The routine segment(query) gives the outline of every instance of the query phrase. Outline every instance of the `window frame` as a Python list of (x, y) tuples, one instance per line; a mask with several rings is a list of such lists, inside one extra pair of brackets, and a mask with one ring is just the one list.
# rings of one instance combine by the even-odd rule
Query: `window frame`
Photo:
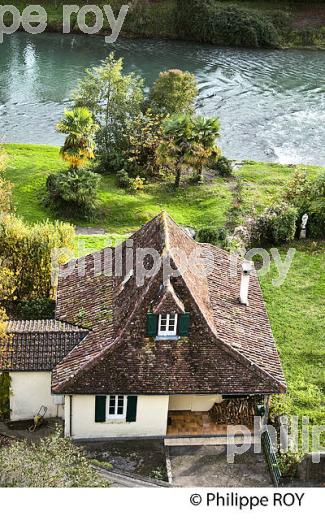
[[(111, 394), (107, 396), (106, 411), (106, 420), (119, 420), (124, 421), (126, 420), (127, 412), (127, 397), (126, 395), (116, 394)], [(119, 402), (119, 398), (123, 398), (123, 412), (122, 414), (118, 414)], [(110, 414), (110, 408), (111, 398), (115, 397), (114, 410), (114, 414)]]
[[(178, 314), (176, 313), (168, 313), (166, 314), (159, 314), (158, 325), (158, 330), (157, 334), (159, 338), (172, 338), (177, 337), (178, 318)], [(163, 318), (166, 318), (166, 330), (164, 331), (161, 330), (161, 323)], [(170, 324), (170, 320), (173, 315), (175, 321), (174, 325), (173, 330), (169, 330)]]

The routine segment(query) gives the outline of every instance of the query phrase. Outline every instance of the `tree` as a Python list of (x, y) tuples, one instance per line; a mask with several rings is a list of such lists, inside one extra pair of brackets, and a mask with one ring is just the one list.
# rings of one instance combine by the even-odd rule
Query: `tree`
[(166, 120), (163, 126), (164, 132), (163, 141), (158, 150), (159, 163), (170, 169), (175, 171), (175, 188), (179, 187), (181, 179), (183, 173), (191, 168), (197, 172), (197, 179), (201, 179), (203, 167), (208, 161), (212, 153), (216, 151), (216, 146), (215, 142), (219, 134), (220, 125), (218, 120), (214, 118), (207, 119), (197, 116), (178, 116)]
[(149, 98), (149, 103), (153, 111), (156, 112), (166, 114), (172, 116), (176, 114), (190, 114), (194, 112), (195, 99), (196, 99), (198, 92), (198, 86), (195, 76), (191, 73), (175, 69), (174, 69), (163, 72), (160, 73), (159, 77), (153, 85), (150, 91)]
[(86, 165), (88, 161), (94, 158), (94, 149), (95, 147), (94, 136), (99, 127), (94, 123), (92, 115), (89, 109), (84, 107), (77, 107), (69, 111), (65, 111), (63, 119), (58, 123), (56, 127), (58, 131), (64, 134), (68, 134), (64, 144), (60, 151), (62, 158), (69, 163), (71, 170), (77, 170)]
[(132, 123), (140, 113), (144, 97), (143, 80), (134, 74), (123, 74), (123, 59), (116, 59), (113, 53), (97, 67), (86, 70), (86, 75), (80, 82), (73, 96), (76, 107), (87, 107), (93, 115), (94, 120), (99, 127), (95, 138), (97, 149), (97, 155), (103, 168), (112, 168), (117, 171), (124, 166), (124, 154), (128, 148), (128, 133), (132, 128)]
[(135, 119), (132, 131), (129, 136), (129, 144), (127, 164), (127, 168), (130, 173), (134, 175), (144, 175), (145, 177), (157, 175), (159, 168), (157, 161), (157, 151), (162, 141), (162, 136), (163, 132), (162, 125), (162, 116), (152, 113), (151, 109), (148, 109), (144, 114), (142, 113)]

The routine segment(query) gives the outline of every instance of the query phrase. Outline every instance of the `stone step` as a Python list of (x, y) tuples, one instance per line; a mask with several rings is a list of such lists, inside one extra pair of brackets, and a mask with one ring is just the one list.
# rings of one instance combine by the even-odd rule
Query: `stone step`
[(219, 436), (211, 436), (206, 437), (168, 437), (164, 439), (165, 446), (204, 446), (209, 445), (216, 446), (234, 444), (253, 444), (258, 440), (253, 436), (244, 436), (244, 438), (240, 436), (235, 437)]

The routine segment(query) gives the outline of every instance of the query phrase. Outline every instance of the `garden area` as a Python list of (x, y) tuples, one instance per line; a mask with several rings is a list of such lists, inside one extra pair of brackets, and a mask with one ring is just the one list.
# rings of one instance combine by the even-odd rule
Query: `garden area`
[[(295, 250), (293, 262), (284, 283), (280, 287), (273, 284), (278, 275), (275, 263), (261, 281), (271, 323), (288, 382), (288, 395), (273, 399), (272, 414), (307, 415), (314, 424), (325, 424), (324, 349), (324, 324), (325, 182), (325, 167), (231, 161), (223, 155), (218, 143), (222, 127), (218, 118), (198, 116), (195, 109), (198, 90), (195, 75), (179, 70), (161, 72), (148, 93), (144, 88), (143, 79), (133, 73), (125, 75), (122, 61), (111, 54), (100, 66), (87, 70), (71, 95), (71, 106), (64, 113), (55, 128), (64, 136), (62, 147), (14, 144), (3, 145), (0, 149), (0, 276), (0, 337), (6, 337), (5, 322), (8, 316), (18, 319), (45, 319), (53, 317), (55, 290), (52, 275), (53, 251), (64, 248), (56, 260), (58, 265), (65, 263), (71, 256), (81, 256), (109, 245), (114, 246), (165, 209), (178, 224), (192, 228), (199, 242), (208, 242), (243, 256), (245, 251), (255, 247), (278, 248), (284, 258), (289, 248)], [(308, 215), (307, 239), (299, 240), (302, 220)]]

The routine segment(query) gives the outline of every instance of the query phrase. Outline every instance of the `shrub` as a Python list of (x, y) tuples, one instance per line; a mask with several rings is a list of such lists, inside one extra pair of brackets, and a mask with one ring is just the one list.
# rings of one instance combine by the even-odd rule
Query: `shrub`
[(126, 189), (130, 187), (130, 180), (128, 172), (126, 170), (122, 169), (117, 174), (117, 178), (118, 186)]
[(12, 208), (12, 191), (13, 185), (9, 182), (7, 180), (3, 179), (0, 176), (0, 213), (4, 212), (5, 213), (9, 213)]
[(177, 5), (178, 31), (182, 36), (192, 38), (201, 41), (216, 44), (246, 47), (262, 47), (271, 48), (278, 47), (280, 43), (280, 37), (279, 33), (272, 22), (271, 18), (256, 11), (232, 5), (224, 6), (217, 5), (214, 0), (178, 0)]
[(58, 431), (51, 437), (43, 439), (37, 444), (30, 443), (26, 441), (13, 442), (7, 447), (3, 447), (0, 451), (0, 487), (51, 487), (55, 488), (88, 487), (105, 487), (109, 484), (102, 480), (91, 466), (91, 462), (85, 456), (83, 451), (66, 438), (61, 438)]
[(198, 88), (195, 76), (191, 73), (175, 69), (174, 69), (163, 72), (160, 73), (159, 77), (153, 85), (150, 91), (149, 98), (149, 103), (154, 113), (155, 112), (166, 114), (172, 116), (178, 114), (189, 114), (193, 112), (196, 97), (198, 93)]
[(12, 215), (3, 214), (0, 218), (0, 262), (13, 273), (15, 281), (15, 288), (10, 298), (20, 300), (48, 298), (53, 294), (51, 277), (54, 259), (53, 254), (58, 250), (63, 249), (62, 253), (58, 255), (57, 263), (64, 263), (70, 258), (66, 250), (73, 251), (75, 234), (74, 228), (70, 224), (58, 222), (46, 222), (29, 226), (21, 219)]
[(233, 170), (232, 161), (228, 159), (224, 156), (220, 156), (216, 161), (214, 164), (214, 168), (218, 173), (220, 176), (225, 178), (228, 177), (232, 176)]
[(297, 209), (285, 204), (279, 204), (266, 209), (262, 215), (258, 216), (252, 224), (251, 233), (253, 244), (265, 244), (270, 243), (275, 244), (287, 242), (294, 239), (296, 231), (296, 225), (298, 214)]
[(224, 228), (206, 227), (198, 230), (196, 237), (198, 242), (205, 243), (209, 243), (217, 245), (223, 245), (227, 235), (225, 230)]
[(128, 188), (130, 192), (135, 194), (138, 191), (140, 191), (144, 189), (144, 179), (143, 179), (138, 176), (136, 178), (132, 179), (130, 179), (129, 186), (129, 188)]
[(0, 375), (0, 421), (4, 420), (9, 418), (10, 412), (10, 376), (8, 372), (2, 372)]
[(307, 174), (298, 170), (295, 173), (292, 179), (288, 184), (284, 194), (284, 199), (297, 209), (300, 220), (304, 213), (307, 213), (309, 217), (307, 234), (312, 238), (325, 238), (325, 173), (321, 174), (313, 181), (309, 180)]
[(48, 192), (48, 197), (47, 201), (57, 209), (61, 210), (77, 212), (81, 214), (87, 214), (93, 212), (96, 207), (97, 195), (100, 182), (100, 176), (96, 173), (86, 170), (70, 170), (50, 175), (47, 179), (46, 187)]
[(281, 453), (278, 457), (278, 461), (281, 473), (283, 477), (287, 477), (294, 478), (297, 474), (298, 466), (302, 459), (302, 453), (293, 451), (287, 451), (289, 452)]

